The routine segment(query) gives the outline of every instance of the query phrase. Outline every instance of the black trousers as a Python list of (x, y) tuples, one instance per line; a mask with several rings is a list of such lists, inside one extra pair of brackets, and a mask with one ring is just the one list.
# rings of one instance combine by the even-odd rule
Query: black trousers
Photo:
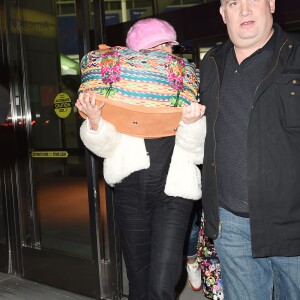
[(122, 249), (127, 270), (127, 274), (129, 282), (129, 300), (173, 300), (175, 297), (175, 288), (180, 278), (182, 269), (183, 249), (189, 219), (193, 204), (193, 201), (177, 197), (169, 197), (163, 192), (165, 181), (157, 176), (148, 175), (148, 170), (143, 170), (132, 174), (115, 187), (115, 195), (114, 200), (116, 212), (116, 217), (120, 233)]

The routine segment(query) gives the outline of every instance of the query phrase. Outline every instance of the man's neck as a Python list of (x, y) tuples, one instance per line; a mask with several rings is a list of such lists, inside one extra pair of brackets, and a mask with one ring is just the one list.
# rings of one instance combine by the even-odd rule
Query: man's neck
[(245, 48), (234, 45), (234, 48), (237, 60), (239, 64), (241, 64), (243, 60), (250, 56), (259, 49), (261, 49), (270, 39), (274, 32), (274, 29), (272, 29), (270, 34), (263, 44), (262, 42), (260, 45), (256, 45), (252, 47), (245, 47)]

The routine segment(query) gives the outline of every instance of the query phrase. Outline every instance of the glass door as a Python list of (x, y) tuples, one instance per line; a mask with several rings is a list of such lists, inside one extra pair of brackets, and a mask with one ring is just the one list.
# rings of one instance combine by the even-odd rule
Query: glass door
[[(0, 175), (0, 271), (4, 272), (8, 272), (8, 258), (9, 250), (8, 248), (7, 223), (6, 213), (7, 209), (7, 204), (5, 200), (9, 190), (6, 179), (10, 170), (9, 165), (10, 157), (6, 155), (10, 152), (6, 151), (4, 147), (0, 147), (0, 158), (6, 156), (5, 161), (1, 160)], [(8, 91), (8, 77), (9, 75), (8, 70), (8, 66), (6, 53), (3, 46), (6, 42), (4, 31), (6, 16), (5, 18), (4, 8), (2, 3), (0, 3), (0, 59), (0, 84), (2, 88), (6, 88)], [(9, 141), (8, 137), (12, 134), (9, 134), (10, 129), (5, 121), (6, 117), (6, 112), (4, 112), (4, 107), (2, 103), (0, 103), (0, 140), (2, 145), (9, 145)], [(2, 98), (0, 101), (4, 101)]]
[[(67, 26), (69, 20), (64, 20), (63, 27), (57, 13), (56, 0), (21, 0), (19, 1), (4, 1), (4, 8), (7, 19), (5, 31), (8, 37), (7, 52), (11, 73), (12, 112), (11, 125), (13, 127), (15, 155), (13, 181), (13, 200), (14, 206), (11, 210), (9, 218), (13, 218), (18, 232), (13, 242), (16, 246), (11, 259), (12, 271), (26, 278), (95, 298), (119, 299), (120, 287), (118, 253), (113, 215), (112, 194), (109, 188), (104, 184), (100, 170), (102, 162), (85, 150), (80, 140), (79, 129), (82, 121), (74, 106), (80, 81), (78, 45), (82, 44), (88, 49), (87, 40), (80, 40), (79, 31), (89, 31), (84, 28), (78, 29), (75, 17), (71, 22), (77, 26)], [(88, 4), (79, 8), (84, 10), (83, 15), (89, 18)]]

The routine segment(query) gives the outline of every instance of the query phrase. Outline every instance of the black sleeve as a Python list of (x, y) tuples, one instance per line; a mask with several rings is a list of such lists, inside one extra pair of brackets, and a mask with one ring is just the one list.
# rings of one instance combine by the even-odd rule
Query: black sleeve
[(9, 111), (10, 105), (10, 99), (8, 91), (4, 86), (0, 85), (0, 124), (3, 123), (6, 119)]
[(204, 105), (207, 105), (207, 102), (206, 104), (203, 96), (202, 98), (203, 93), (207, 90), (207, 87), (209, 83), (210, 70), (209, 67), (209, 58), (208, 60), (209, 55), (207, 54), (206, 54), (201, 62), (200, 67), (200, 78), (199, 93), (200, 103)]

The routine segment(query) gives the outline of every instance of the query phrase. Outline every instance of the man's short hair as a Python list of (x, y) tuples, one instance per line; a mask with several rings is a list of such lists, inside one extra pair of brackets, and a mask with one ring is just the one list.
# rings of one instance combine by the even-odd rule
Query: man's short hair
[(223, 7), (224, 1), (225, 0), (220, 0), (221, 7), (222, 5)]

